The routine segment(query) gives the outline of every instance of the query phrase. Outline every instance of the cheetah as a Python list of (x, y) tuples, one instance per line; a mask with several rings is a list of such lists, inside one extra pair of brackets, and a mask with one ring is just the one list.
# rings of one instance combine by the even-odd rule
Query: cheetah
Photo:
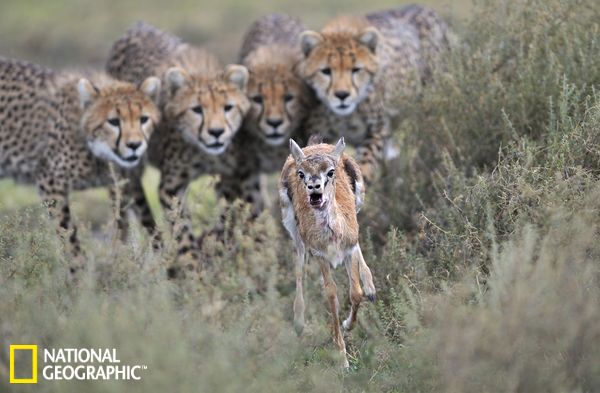
[(242, 131), (236, 135), (231, 148), (232, 153), (238, 162), (233, 173), (222, 175), (216, 191), (227, 200), (242, 199), (252, 205), (252, 212), (255, 216), (264, 209), (264, 201), (260, 178), (261, 174), (273, 173), (282, 166), (289, 153), (287, 142), (291, 136), (305, 143), (305, 138), (300, 127), (315, 101), (308, 86), (295, 74), (295, 67), (301, 56), (297, 43), (299, 35), (306, 29), (300, 20), (288, 15), (275, 13), (264, 16), (254, 22), (246, 33), (239, 54), (239, 60), (249, 71), (247, 94), (251, 102), (251, 107), (244, 122)]
[(304, 56), (298, 65), (298, 72), (314, 91), (320, 103), (311, 113), (306, 122), (306, 130), (310, 133), (316, 132), (324, 135), (325, 139), (332, 140), (342, 135), (357, 148), (357, 159), (366, 182), (371, 184), (376, 173), (376, 168), (390, 147), (391, 130), (401, 116), (401, 102), (417, 93), (427, 73), (431, 73), (434, 65), (426, 63), (432, 59), (432, 54), (447, 48), (448, 27), (432, 10), (418, 6), (409, 6), (404, 8), (368, 14), (364, 17), (340, 16), (327, 23), (321, 32), (306, 31), (301, 34), (300, 45)]
[[(71, 191), (110, 185), (115, 187), (111, 172), (128, 181), (124, 195), (136, 200), (141, 196), (133, 191), (140, 182), (140, 168), (148, 146), (147, 142), (161, 117), (157, 105), (160, 92), (160, 79), (151, 77), (145, 79), (138, 85), (116, 81), (103, 74), (88, 76), (67, 72), (58, 72), (29, 62), (0, 58), (0, 177), (10, 177), (19, 182), (36, 185), (43, 201), (69, 239), (64, 248), (74, 257), (70, 269), (73, 274), (81, 267), (81, 250), (77, 235), (77, 229), (70, 218), (69, 195)], [(149, 215), (149, 211), (142, 211), (141, 215)]]
[[(235, 167), (235, 161), (232, 155), (224, 154), (238, 131), (250, 107), (250, 103), (245, 93), (248, 79), (248, 70), (240, 65), (229, 65), (223, 69), (214, 55), (201, 48), (184, 43), (178, 38), (145, 23), (137, 23), (113, 44), (106, 67), (109, 74), (118, 79), (136, 83), (151, 75), (162, 75), (164, 88), (160, 101), (162, 119), (149, 143), (149, 163), (157, 167), (161, 174), (159, 189), (160, 203), (164, 209), (179, 214), (166, 214), (178, 245), (178, 255), (189, 254), (195, 245), (195, 238), (191, 230), (186, 209), (178, 209), (177, 202), (183, 200), (189, 183), (203, 174), (229, 173)], [(147, 230), (156, 234), (156, 228), (150, 225)]]

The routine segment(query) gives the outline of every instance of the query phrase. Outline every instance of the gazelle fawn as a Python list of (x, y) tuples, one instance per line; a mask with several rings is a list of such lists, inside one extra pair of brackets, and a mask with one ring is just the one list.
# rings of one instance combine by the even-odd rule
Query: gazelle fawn
[(279, 190), (283, 223), (293, 240), (297, 253), (295, 268), (296, 286), (296, 296), (294, 302), (294, 325), (298, 335), (303, 331), (304, 323), (303, 274), (307, 252), (318, 261), (323, 278), (323, 287), (327, 305), (332, 317), (332, 328), (333, 340), (342, 357), (344, 369), (349, 367), (345, 346), (339, 320), (339, 304), (337, 296), (337, 287), (330, 269), (344, 263), (349, 278), (351, 309), (349, 316), (341, 325), (347, 330), (353, 329), (358, 309), (364, 294), (371, 301), (375, 301), (375, 289), (372, 278), (371, 272), (364, 259), (359, 244), (359, 230), (357, 215), (364, 198), (364, 183), (359, 167), (353, 159), (343, 153), (345, 145), (342, 137), (335, 146), (327, 144), (310, 145), (302, 149), (290, 138), (291, 156), (287, 159), (282, 170)]

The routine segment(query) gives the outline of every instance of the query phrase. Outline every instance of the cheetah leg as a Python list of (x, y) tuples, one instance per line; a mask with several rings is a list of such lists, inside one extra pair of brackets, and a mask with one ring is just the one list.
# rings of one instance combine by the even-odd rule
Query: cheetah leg
[(169, 225), (172, 230), (173, 237), (177, 244), (177, 264), (170, 267), (167, 271), (168, 276), (171, 278), (181, 277), (184, 272), (181, 269), (182, 264), (187, 271), (192, 271), (196, 268), (197, 260), (192, 247), (196, 241), (191, 230), (189, 214), (183, 202), (189, 182), (184, 180), (178, 173), (171, 173), (165, 172), (161, 174), (161, 180), (159, 188), (159, 198)]
[(363, 291), (360, 285), (360, 259), (358, 254), (355, 250), (351, 255), (346, 256), (344, 262), (349, 280), (349, 293), (351, 304), (351, 308), (350, 313), (347, 319), (343, 321), (342, 325), (345, 330), (351, 330), (354, 326), (357, 317), (357, 313), (363, 296)]
[(151, 210), (142, 185), (141, 177), (137, 177), (130, 180), (130, 187), (128, 188), (128, 192), (134, 204), (136, 213), (140, 217), (140, 221), (142, 225), (147, 231), (152, 238), (153, 242), (152, 243), (154, 249), (157, 250), (162, 247), (162, 238)]
[(109, 194), (114, 212), (118, 235), (122, 242), (126, 242), (128, 236), (129, 228), (129, 220), (127, 214), (127, 210), (128, 200), (127, 196), (124, 192), (124, 188), (120, 188), (118, 184), (113, 184), (109, 189)]
[[(81, 248), (77, 234), (77, 227), (72, 223), (69, 204), (68, 193), (68, 188), (64, 185), (49, 189), (40, 185), (40, 192), (43, 202), (47, 206), (50, 217), (54, 220), (58, 221), (59, 227), (59, 234), (63, 240), (69, 239), (63, 243), (67, 255), (72, 257), (69, 266), (70, 273), (74, 275), (84, 267), (83, 256), (81, 252)], [(53, 182), (57, 183), (56, 178)]]
[(366, 184), (371, 184), (374, 180), (379, 163), (384, 159), (386, 141), (390, 138), (389, 125), (384, 118), (384, 114), (380, 114), (381, 118), (377, 124), (372, 126), (372, 128), (368, 131), (367, 136), (363, 144), (357, 148), (357, 161), (360, 166), (363, 177)]
[(332, 317), (332, 325), (331, 325), (334, 344), (339, 352), (340, 357), (342, 361), (342, 366), (345, 370), (349, 365), (346, 354), (346, 350), (342, 332), (340, 325), (339, 314), (339, 304), (337, 294), (337, 287), (332, 275), (329, 261), (328, 261), (321, 257), (315, 257), (318, 259), (323, 279), (323, 287), (327, 305)]

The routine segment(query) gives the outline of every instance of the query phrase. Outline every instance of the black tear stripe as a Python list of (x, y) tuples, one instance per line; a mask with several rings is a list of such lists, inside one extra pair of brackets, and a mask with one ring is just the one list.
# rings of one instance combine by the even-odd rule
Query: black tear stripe
[[(118, 150), (122, 135), (122, 131), (121, 122), (119, 122), (118, 133), (117, 140), (116, 140), (114, 152), (118, 155)], [(121, 118), (121, 114), (119, 108), (116, 108), (117, 113), (119, 117), (120, 118)]]

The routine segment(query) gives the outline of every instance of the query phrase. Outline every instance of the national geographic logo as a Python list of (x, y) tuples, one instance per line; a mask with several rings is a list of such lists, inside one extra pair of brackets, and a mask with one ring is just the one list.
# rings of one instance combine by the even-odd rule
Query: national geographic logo
[[(129, 365), (122, 364), (115, 348), (44, 348), (42, 352), (43, 356), (43, 364), (41, 368), (41, 378), (48, 381), (59, 380), (76, 380), (80, 381), (89, 380), (95, 381), (108, 380), (142, 380), (142, 371), (147, 370), (147, 366), (139, 364)], [(10, 345), (9, 359), (10, 363), (9, 378), (11, 384), (38, 384), (38, 346), (33, 344)]]

